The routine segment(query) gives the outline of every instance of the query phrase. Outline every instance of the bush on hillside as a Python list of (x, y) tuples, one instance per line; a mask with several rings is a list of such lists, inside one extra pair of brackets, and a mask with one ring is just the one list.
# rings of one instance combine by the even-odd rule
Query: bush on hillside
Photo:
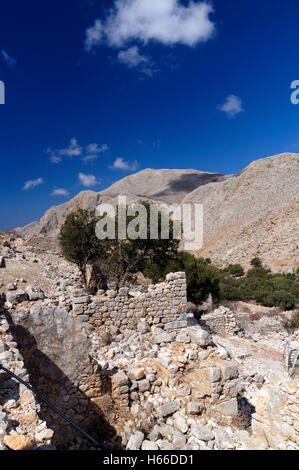
[(224, 269), (224, 272), (226, 272), (233, 276), (238, 277), (242, 277), (244, 274), (244, 268), (239, 264), (232, 264), (234, 265), (229, 265), (228, 267)]
[(187, 290), (188, 300), (195, 303), (199, 303), (205, 301), (210, 293), (211, 293), (216, 300), (219, 296), (219, 270), (202, 258), (197, 259), (191, 254), (187, 252), (179, 252), (173, 256), (165, 266), (160, 266), (156, 263), (147, 266), (145, 270), (145, 275), (150, 278), (154, 282), (158, 282), (161, 278), (165, 277), (168, 272), (177, 272), (182, 271), (186, 273), (187, 285)]

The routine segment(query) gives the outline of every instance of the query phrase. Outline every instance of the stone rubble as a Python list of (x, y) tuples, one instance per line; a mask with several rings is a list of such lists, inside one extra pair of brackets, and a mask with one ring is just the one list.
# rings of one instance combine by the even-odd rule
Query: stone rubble
[[(114, 428), (123, 448), (130, 450), (174, 450), (299, 449), (299, 413), (298, 372), (291, 379), (284, 369), (283, 352), (285, 342), (291, 340), (281, 326), (282, 315), (264, 317), (257, 321), (249, 321), (250, 314), (221, 306), (196, 320), (187, 312), (186, 281), (184, 273), (170, 273), (164, 281), (155, 286), (127, 288), (99, 292), (96, 296), (88, 296), (82, 288), (78, 271), (57, 253), (34, 250), (21, 239), (12, 237), (2, 243), (0, 257), (1, 274), (13, 266), (38, 266), (43, 272), (34, 283), (23, 274), (0, 281), (2, 294), (0, 301), (0, 363), (27, 381), (31, 380), (17, 343), (8, 324), (5, 313), (37, 340), (40, 351), (61, 369), (64, 375), (71, 378), (64, 394), (58, 395), (58, 399), (65, 412), (89, 427), (88, 414), (96, 411), (89, 411), (88, 401), (92, 402)], [(64, 439), (58, 423), (52, 418), (47, 422), (40, 419), (40, 407), (32, 393), (0, 372), (0, 449), (13, 448), (17, 449), (42, 448), (53, 445), (54, 438)], [(81, 448), (82, 442), (78, 438), (68, 444), (68, 448), (75, 449)], [(46, 390), (47, 383), (40, 380), (41, 391)], [(293, 339), (296, 346), (299, 338), (295, 332)], [(76, 364), (82, 364), (79, 373)]]

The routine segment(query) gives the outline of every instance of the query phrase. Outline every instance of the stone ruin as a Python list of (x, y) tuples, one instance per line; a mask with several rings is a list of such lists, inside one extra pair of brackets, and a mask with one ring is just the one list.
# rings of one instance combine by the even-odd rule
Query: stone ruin
[[(188, 317), (185, 273), (170, 273), (164, 282), (141, 290), (122, 288), (118, 293), (114, 291), (100, 292), (95, 296), (88, 296), (80, 289), (72, 289), (71, 311), (47, 305), (39, 298), (17, 303), (0, 311), (0, 361), (9, 369), (24, 378), (67, 416), (78, 424), (108, 449), (149, 450), (295, 449), (299, 449), (299, 431), (298, 427), (299, 399), (297, 382), (284, 376), (269, 380), (256, 372), (248, 371), (234, 355), (221, 352), (221, 340), (237, 333), (239, 328), (236, 316), (229, 309), (222, 307), (206, 315), (198, 322)], [(59, 449), (91, 449), (90, 444), (31, 394), (1, 373), (0, 448), (34, 448), (52, 445)]]
[(132, 291), (126, 287), (120, 288), (118, 293), (113, 290), (103, 291), (99, 291), (96, 296), (88, 296), (83, 289), (74, 289), (73, 294), (73, 300), (72, 313), (75, 318), (79, 318), (83, 321), (88, 323), (97, 329), (106, 329), (112, 326), (133, 330), (137, 329), (138, 322), (142, 320), (146, 322), (151, 326), (168, 330), (178, 329), (187, 327), (187, 315), (186, 311), (187, 303), (187, 295), (186, 274), (181, 272), (167, 274), (165, 281), (155, 285), (150, 285), (145, 292)]

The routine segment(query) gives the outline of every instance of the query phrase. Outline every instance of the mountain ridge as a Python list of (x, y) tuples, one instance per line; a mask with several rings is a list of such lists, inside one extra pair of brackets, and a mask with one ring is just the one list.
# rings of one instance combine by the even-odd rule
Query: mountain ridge
[(285, 153), (255, 160), (237, 174), (214, 173), (190, 169), (184, 170), (167, 169), (155, 170), (148, 168), (119, 180), (103, 191), (97, 192), (90, 190), (82, 191), (70, 200), (60, 205), (51, 207), (38, 222), (34, 222), (24, 227), (15, 229), (26, 238), (43, 237), (56, 238), (60, 227), (68, 213), (79, 208), (90, 210), (95, 208), (100, 203), (117, 203), (117, 195), (125, 195), (129, 204), (140, 199), (169, 204), (200, 203), (204, 205), (204, 247), (196, 254), (212, 258), (213, 262), (221, 266), (234, 263), (248, 264), (251, 258), (259, 255), (269, 267), (284, 271), (290, 271), (299, 266), (298, 250), (299, 242), (298, 236), (299, 190), (299, 154)]

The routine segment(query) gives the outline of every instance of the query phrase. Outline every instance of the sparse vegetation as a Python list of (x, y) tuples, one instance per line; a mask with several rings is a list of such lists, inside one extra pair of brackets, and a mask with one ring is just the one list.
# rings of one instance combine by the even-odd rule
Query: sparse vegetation
[(254, 264), (259, 265), (252, 268), (244, 277), (237, 279), (230, 273), (228, 269), (223, 270), (221, 275), (220, 290), (222, 299), (231, 300), (254, 301), (268, 307), (273, 307), (275, 306), (286, 309), (293, 309), (299, 302), (299, 286), (298, 277), (294, 275), (275, 274), (261, 266), (259, 261), (254, 260)]
[(291, 320), (284, 322), (284, 328), (292, 330), (299, 329), (299, 312), (297, 312), (293, 314)]

